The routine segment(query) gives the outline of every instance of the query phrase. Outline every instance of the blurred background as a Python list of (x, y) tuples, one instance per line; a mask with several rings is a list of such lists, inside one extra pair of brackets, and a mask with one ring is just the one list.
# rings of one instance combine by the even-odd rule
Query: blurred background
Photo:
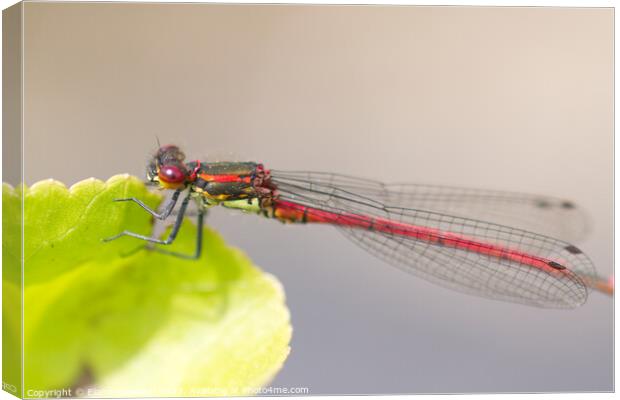
[[(181, 145), (191, 159), (260, 161), (275, 169), (332, 171), (383, 180), (456, 185), (547, 194), (574, 200), (591, 215), (592, 231), (580, 247), (591, 257), (603, 275), (612, 274), (613, 9), (464, 7), (51, 3), (25, 3), (25, 182), (54, 178), (70, 184), (92, 176), (102, 179), (125, 172), (143, 176), (147, 157), (156, 149), (156, 139)], [(310, 394), (592, 391), (612, 391), (613, 350), (612, 299), (594, 292), (580, 309), (565, 311), (539, 309), (467, 296), (413, 278), (365, 253), (334, 230), (323, 226), (285, 226), (269, 220), (218, 209), (210, 213), (208, 223), (284, 283), (294, 329), (291, 355), (272, 385), (309, 387)]]

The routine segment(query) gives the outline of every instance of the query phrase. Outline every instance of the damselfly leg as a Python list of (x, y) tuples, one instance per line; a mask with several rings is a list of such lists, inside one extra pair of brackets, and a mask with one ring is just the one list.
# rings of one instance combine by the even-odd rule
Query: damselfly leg
[(171, 198), (166, 205), (161, 213), (159, 213), (149, 207), (140, 200), (134, 197), (128, 198), (114, 199), (113, 201), (117, 202), (121, 202), (130, 201), (135, 203), (145, 210), (154, 217), (160, 220), (166, 219), (172, 212), (182, 191), (183, 190), (179, 189), (174, 192)]
[[(129, 231), (124, 231), (114, 236), (103, 239), (105, 243), (119, 238), (125, 236), (131, 237), (146, 241), (153, 244), (168, 245), (172, 244), (176, 238), (181, 226), (191, 198), (191, 193), (189, 193), (183, 200), (177, 213), (174, 224), (167, 238), (161, 239), (144, 235)], [(202, 249), (202, 230), (204, 223), (204, 208), (200, 206), (197, 217), (197, 229), (198, 227), (196, 247), (193, 254), (186, 254), (170, 251), (147, 245), (143, 247), (148, 249), (186, 259), (199, 259)], [(176, 190), (171, 198), (165, 206), (163, 211), (160, 213), (152, 209), (138, 199), (134, 198), (120, 199), (116, 199), (113, 201), (131, 201), (137, 204), (154, 217), (160, 220), (166, 219), (173, 211), (182, 190)]]
[[(203, 234), (204, 216), (207, 212), (202, 208), (200, 208), (197, 213), (197, 229), (195, 250), (193, 254), (187, 254), (176, 252), (171, 251), (156, 247), (146, 245), (146, 247), (157, 252), (181, 258), (188, 259), (199, 259), (201, 255), (202, 251), (202, 240)], [(183, 216), (180, 217), (183, 218)]]

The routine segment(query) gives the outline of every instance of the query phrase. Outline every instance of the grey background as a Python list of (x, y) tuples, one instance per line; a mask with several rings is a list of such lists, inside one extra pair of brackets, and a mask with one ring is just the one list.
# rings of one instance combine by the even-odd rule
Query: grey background
[[(143, 174), (145, 161), (156, 146), (155, 137), (184, 146), (190, 158), (262, 161), (273, 168), (335, 171), (389, 181), (406, 181), (538, 192), (573, 199), (590, 212), (594, 230), (581, 245), (605, 276), (612, 272), (613, 9), (343, 6), (307, 6), (26, 3), (25, 8), (25, 174), (27, 183), (51, 177), (70, 183), (92, 176), (104, 179), (116, 173)], [(570, 311), (544, 310), (472, 297), (442, 289), (409, 276), (367, 255), (327, 226), (283, 226), (272, 221), (216, 209), (208, 222), (284, 283), (294, 328), (291, 355), (272, 385), (309, 387), (312, 394), (543, 391), (608, 391), (613, 389), (612, 300), (594, 292), (584, 307)]]

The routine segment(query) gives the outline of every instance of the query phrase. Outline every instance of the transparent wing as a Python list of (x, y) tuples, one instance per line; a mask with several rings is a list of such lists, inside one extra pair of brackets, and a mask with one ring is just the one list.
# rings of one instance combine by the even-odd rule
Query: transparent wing
[(408, 272), (440, 285), (479, 296), (543, 307), (570, 308), (584, 304), (588, 291), (580, 276), (596, 276), (591, 260), (577, 248), (564, 241), (521, 229), (449, 214), (412, 208), (395, 207), (369, 196), (375, 188), (358, 187), (363, 181), (337, 175), (309, 173), (283, 173), (272, 171), (273, 181), (277, 186), (282, 206), (308, 208), (307, 215), (309, 219), (336, 225), (349, 238), (364, 249), (393, 265)]
[(286, 179), (290, 182), (303, 182), (308, 180), (337, 187), (380, 202), (393, 207), (410, 208), (448, 214), (515, 227), (564, 240), (573, 243), (578, 242), (586, 236), (589, 230), (589, 219), (586, 213), (572, 202), (555, 197), (514, 192), (435, 185), (417, 184), (386, 184), (376, 181), (336, 174), (316, 172), (287, 172), (277, 171), (278, 176)]
[(587, 298), (587, 289), (579, 276), (569, 269), (560, 271), (542, 270), (524, 265), (516, 261), (494, 258), (460, 249), (443, 247), (393, 235), (346, 228), (340, 228), (347, 237), (367, 251), (394, 266), (404, 271), (420, 277), (436, 284), (458, 291), (483, 297), (547, 308), (574, 308), (583, 304)]

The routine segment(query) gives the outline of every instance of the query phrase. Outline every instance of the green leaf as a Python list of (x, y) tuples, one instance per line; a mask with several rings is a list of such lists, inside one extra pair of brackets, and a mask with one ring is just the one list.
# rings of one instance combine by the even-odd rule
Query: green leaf
[(117, 198), (137, 197), (152, 207), (159, 204), (161, 197), (149, 192), (141, 181), (128, 175), (117, 175), (104, 183), (93, 178), (82, 181), (74, 185), (68, 190), (62, 183), (52, 180), (40, 181), (24, 191), (24, 259), (27, 266), (25, 284), (29, 285), (57, 277), (61, 274), (87, 261), (106, 260), (130, 251), (138, 244), (127, 241), (118, 241), (102, 246), (102, 238), (111, 236), (125, 229), (148, 234), (151, 228), (151, 218), (149, 214), (142, 212), (133, 204), (120, 204), (112, 201)]
[(22, 369), (21, 346), (22, 333), (21, 326), (21, 267), (21, 188), (14, 190), (9, 184), (3, 184), (3, 200), (2, 204), (3, 214), (3, 250), (2, 257), (3, 261), (2, 274), (3, 278), (2, 291), (2, 308), (3, 312), (2, 323), (2, 341), (3, 389), (17, 396), (21, 393), (21, 373)]
[[(126, 237), (105, 244), (100, 240), (126, 229), (149, 235), (152, 227), (151, 216), (135, 204), (112, 202), (114, 198), (137, 197), (154, 207), (160, 202), (159, 196), (149, 193), (141, 182), (130, 176), (115, 176), (105, 183), (93, 179), (81, 182), (68, 190), (56, 181), (44, 181), (25, 189), (24, 220), (25, 247), (24, 336), (25, 390), (44, 390), (74, 387), (92, 388), (78, 394), (84, 396), (170, 396), (243, 395), (267, 383), (281, 367), (288, 354), (291, 329), (282, 288), (274, 278), (260, 271), (238, 250), (227, 246), (215, 232), (205, 228), (203, 246), (205, 250), (200, 260), (185, 260), (144, 249), (124, 257), (143, 242)], [(171, 250), (191, 253), (195, 244), (196, 226), (185, 222)], [(11, 198), (13, 189), (4, 185), (3, 199)]]

